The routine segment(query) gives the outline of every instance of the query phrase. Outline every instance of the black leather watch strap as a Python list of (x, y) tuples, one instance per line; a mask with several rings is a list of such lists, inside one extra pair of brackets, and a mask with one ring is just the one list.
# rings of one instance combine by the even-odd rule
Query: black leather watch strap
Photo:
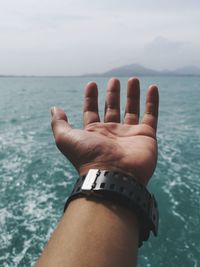
[(115, 203), (118, 203), (126, 206), (133, 210), (137, 215), (139, 220), (140, 226), (140, 241), (139, 246), (141, 246), (142, 242), (148, 240), (150, 232), (151, 230), (157, 237), (159, 213), (158, 212), (157, 203), (153, 195), (149, 193), (146, 187), (137, 182), (135, 178), (126, 175), (122, 173), (115, 172), (103, 170), (91, 169), (88, 174), (79, 178), (76, 183), (74, 188), (65, 205), (64, 211), (65, 211), (70, 201), (74, 199), (79, 197), (94, 198), (100, 198), (107, 199)]

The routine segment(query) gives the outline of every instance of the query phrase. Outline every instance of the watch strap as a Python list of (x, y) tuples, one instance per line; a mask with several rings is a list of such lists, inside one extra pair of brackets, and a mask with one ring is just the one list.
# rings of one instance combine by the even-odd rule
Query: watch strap
[(126, 206), (133, 210), (137, 215), (139, 220), (140, 226), (140, 237), (139, 235), (140, 245), (141, 245), (143, 240), (144, 241), (148, 240), (150, 232), (151, 230), (157, 237), (158, 227), (158, 220), (159, 216), (158, 212), (157, 203), (154, 196), (150, 193), (148, 191), (145, 186), (136, 181), (134, 177), (121, 173), (111, 171), (91, 169), (88, 174), (83, 176), (78, 179), (65, 205), (64, 211), (65, 211), (70, 201), (74, 199), (79, 197), (94, 198), (101, 198), (111, 200), (112, 202), (121, 204)]

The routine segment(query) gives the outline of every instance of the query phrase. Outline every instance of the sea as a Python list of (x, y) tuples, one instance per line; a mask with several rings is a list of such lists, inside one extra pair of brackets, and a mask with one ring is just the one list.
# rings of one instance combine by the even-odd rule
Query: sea
[[(104, 102), (108, 78), (81, 77), (77, 78), (55, 77), (5, 77), (0, 79), (0, 267), (26, 267), (33, 266), (55, 228), (63, 213), (63, 207), (77, 177), (77, 173), (69, 162), (57, 149), (53, 137), (50, 124), (51, 119), (50, 108), (56, 106), (63, 108), (67, 114), (71, 125), (76, 128), (82, 128), (82, 109), (84, 88), (88, 81), (93, 80), (97, 82), (99, 90), (99, 106), (101, 117), (103, 119)], [(148, 186), (149, 190), (154, 193), (157, 199), (160, 213), (159, 233), (156, 238), (152, 235), (139, 251), (138, 260), (138, 267), (200, 267), (200, 261), (200, 77), (187, 76), (181, 77), (170, 76), (160, 77), (141, 77), (141, 115), (144, 111), (145, 95), (148, 85), (157, 83), (160, 93), (160, 114), (158, 128), (158, 143), (159, 151), (157, 168)], [(121, 112), (123, 118), (127, 81), (129, 79), (125, 77), (121, 79)]]

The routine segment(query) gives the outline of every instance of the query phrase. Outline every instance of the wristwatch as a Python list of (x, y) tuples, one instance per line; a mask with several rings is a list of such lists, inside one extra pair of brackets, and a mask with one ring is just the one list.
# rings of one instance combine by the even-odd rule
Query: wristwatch
[(157, 204), (155, 197), (141, 184), (133, 177), (122, 173), (104, 170), (94, 169), (90, 169), (86, 175), (79, 177), (65, 205), (64, 210), (65, 211), (70, 201), (80, 197), (84, 197), (90, 199), (102, 199), (111, 201), (113, 203), (117, 203), (125, 206), (131, 209), (138, 216), (140, 228), (139, 239), (139, 248), (142, 244), (142, 242), (148, 240), (151, 230), (157, 237), (158, 230), (158, 226), (159, 216)]

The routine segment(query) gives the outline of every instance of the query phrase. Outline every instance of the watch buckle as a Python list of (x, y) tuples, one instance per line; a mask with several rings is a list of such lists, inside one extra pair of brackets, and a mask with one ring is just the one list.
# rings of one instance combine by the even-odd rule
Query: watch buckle
[(82, 190), (82, 192), (86, 192), (90, 191), (94, 188), (96, 184), (96, 180), (99, 175), (98, 174), (97, 170), (93, 169), (90, 169), (88, 173), (85, 178), (85, 179), (81, 188)]

